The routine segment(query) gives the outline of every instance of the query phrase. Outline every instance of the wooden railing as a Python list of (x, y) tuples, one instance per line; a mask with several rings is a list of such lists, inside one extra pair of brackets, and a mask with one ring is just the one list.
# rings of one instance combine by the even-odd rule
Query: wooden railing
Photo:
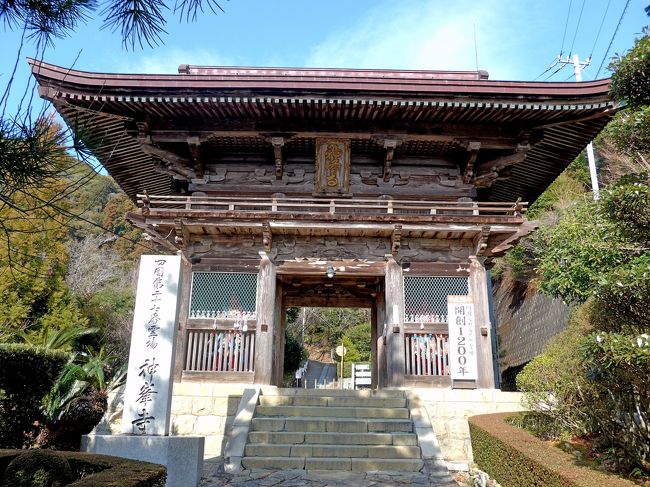
[(405, 333), (405, 371), (406, 375), (422, 376), (444, 376), (449, 375), (448, 344), (448, 334), (423, 333)]
[(365, 214), (426, 215), (507, 216), (519, 216), (526, 211), (526, 203), (518, 201), (513, 203), (496, 202), (434, 201), (368, 199), (286, 198), (252, 197), (243, 198), (199, 196), (152, 196), (140, 193), (138, 203), (146, 210), (225, 211), (236, 211), (240, 213), (252, 213), (267, 212), (292, 213)]
[(255, 330), (250, 331), (202, 329), (195, 329), (187, 330), (187, 351), (185, 365), (185, 371), (224, 372), (254, 372), (255, 342)]

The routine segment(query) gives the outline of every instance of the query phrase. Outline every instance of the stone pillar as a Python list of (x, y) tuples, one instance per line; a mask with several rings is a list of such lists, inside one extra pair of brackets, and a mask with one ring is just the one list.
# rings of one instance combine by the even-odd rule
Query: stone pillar
[(487, 280), (487, 272), (482, 262), (475, 256), (470, 256), (469, 277), (469, 294), (472, 298), (474, 306), (477, 347), (478, 388), (495, 388), (492, 354), (492, 332), (490, 320), (488, 291)]
[(386, 267), (385, 283), (386, 323), (386, 357), (387, 387), (404, 387), (405, 375), (405, 362), (404, 341), (405, 337), (403, 320), (404, 310), (404, 288), (402, 271), (401, 267), (393, 258), (389, 258)]
[(260, 263), (258, 276), (257, 287), (256, 321), (255, 368), (254, 380), (256, 384), (267, 385), (271, 384), (273, 379), (274, 362), (273, 358), (274, 352), (274, 341), (276, 294), (276, 267), (264, 253)]

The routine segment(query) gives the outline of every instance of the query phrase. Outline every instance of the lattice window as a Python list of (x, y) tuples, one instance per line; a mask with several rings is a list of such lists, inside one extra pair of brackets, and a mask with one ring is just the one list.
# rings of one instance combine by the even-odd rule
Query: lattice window
[(240, 319), (244, 315), (252, 319), (255, 319), (257, 280), (257, 274), (247, 273), (199, 272), (193, 272), (192, 281), (189, 318)]
[(405, 302), (404, 319), (405, 323), (447, 323), (447, 295), (468, 295), (468, 278), (451, 276), (404, 276), (404, 298)]

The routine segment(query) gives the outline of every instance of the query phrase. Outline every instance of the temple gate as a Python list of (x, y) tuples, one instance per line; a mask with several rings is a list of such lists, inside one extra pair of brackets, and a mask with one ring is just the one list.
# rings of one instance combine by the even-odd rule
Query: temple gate
[(178, 75), (117, 75), (70, 70), (31, 60), (42, 98), (49, 99), (140, 209), (128, 218), (159, 244), (183, 257), (180, 316), (174, 372), (174, 382), (196, 381), (279, 384), (282, 377), (285, 309), (290, 306), (367, 307), (372, 315), (372, 387), (450, 387), (447, 296), (471, 296), (478, 378), (454, 384), (466, 388), (495, 388), (494, 323), (490, 322), (488, 284), (490, 264), (535, 227), (524, 217), (526, 209), (612, 117), (615, 107), (607, 95), (608, 80), (579, 83), (536, 83), (489, 81), (485, 72), (461, 72), (219, 68), (181, 65)]

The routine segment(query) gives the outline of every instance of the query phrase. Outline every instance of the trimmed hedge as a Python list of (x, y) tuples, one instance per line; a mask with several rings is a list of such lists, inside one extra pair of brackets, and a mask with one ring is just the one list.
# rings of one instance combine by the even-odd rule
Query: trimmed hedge
[[(70, 466), (75, 478), (79, 479), (67, 485), (71, 487), (164, 487), (167, 476), (166, 467), (156, 464), (103, 455), (75, 452), (67, 452), (48, 450), (41, 450), (46, 454), (66, 459)], [(11, 461), (20, 456), (32, 450), (0, 450), (0, 485), (5, 485), (4, 474)]]
[(486, 472), (504, 487), (592, 487), (597, 486), (620, 487), (635, 487), (634, 483), (616, 476), (578, 465), (573, 456), (545, 443), (532, 435), (505, 422), (504, 419), (517, 413), (500, 413), (474, 416), (469, 418), (469, 424), (474, 460), (482, 470)]
[(20, 448), (27, 442), (24, 434), (32, 428), (34, 422), (41, 419), (41, 406), (43, 397), (49, 392), (64, 366), (69, 359), (69, 354), (23, 344), (0, 344), (0, 448)]

